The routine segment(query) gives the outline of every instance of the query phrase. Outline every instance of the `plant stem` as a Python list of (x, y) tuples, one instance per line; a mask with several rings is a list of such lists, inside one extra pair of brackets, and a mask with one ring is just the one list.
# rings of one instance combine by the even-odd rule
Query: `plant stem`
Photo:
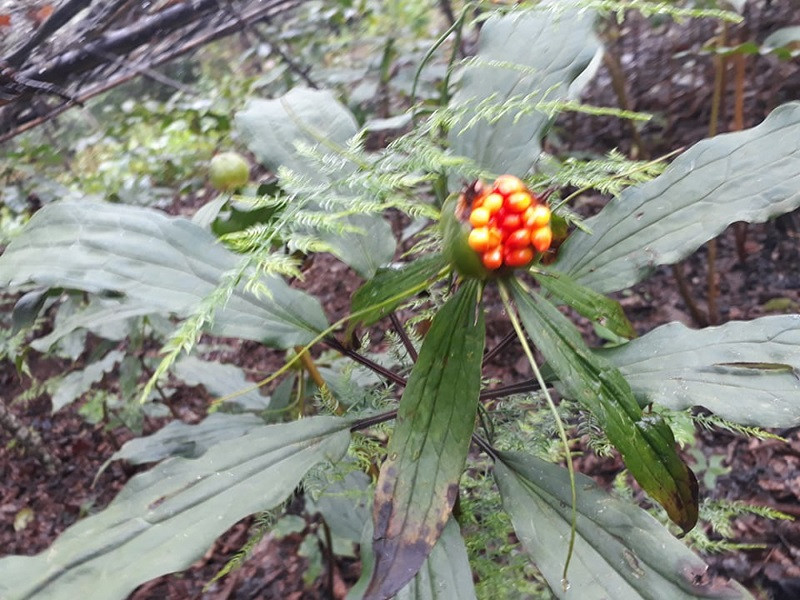
[(533, 379), (485, 391), (481, 393), (480, 398), (482, 401), (505, 397), (515, 394), (519, 394), (538, 390), (540, 387), (539, 382)]
[(472, 440), (488, 455), (494, 460), (497, 460), (498, 457), (496, 452), (489, 442), (482, 438), (480, 435), (473, 433), (472, 436)]
[(571, 530), (567, 556), (562, 574), (562, 582), (566, 587), (568, 570), (574, 550), (577, 518), (577, 496), (574, 467), (568, 440), (564, 426), (557, 409), (537, 364), (524, 332), (511, 303), (508, 292), (504, 283), (500, 281), (499, 286), (500, 295), (507, 314), (518, 337), (540, 387), (544, 393), (549, 408), (554, 418), (560, 439), (565, 451), (565, 456), (571, 487)]
[(515, 339), (516, 335), (515, 331), (511, 331), (503, 338), (491, 349), (485, 353), (482, 361), (482, 365), (486, 364), (493, 358), (504, 348)]
[[(738, 54), (734, 58), (735, 72), (734, 81), (734, 115), (731, 131), (741, 131), (744, 127), (744, 95), (746, 59), (744, 55)], [(746, 262), (747, 254), (746, 250), (747, 222), (739, 222), (735, 224), (735, 237), (737, 256), (741, 265)]]
[[(610, 75), (612, 86), (617, 97), (620, 108), (626, 111), (632, 110), (626, 88), (626, 81), (624, 71), (617, 55), (607, 48), (603, 55), (603, 61)], [(637, 124), (634, 120), (629, 120), (633, 143), (631, 155), (633, 159), (646, 159), (648, 155), (639, 131)], [(619, 32), (617, 30), (614, 35), (619, 36)]]
[(407, 384), (405, 378), (382, 366), (352, 349), (346, 347), (335, 338), (329, 337), (323, 341), (330, 347), (380, 375), (403, 387)]
[[(722, 104), (722, 98), (726, 85), (726, 77), (727, 57), (718, 54), (714, 58), (715, 69), (714, 88), (712, 97), (711, 112), (709, 120), (709, 138), (717, 134), (719, 126), (719, 120)], [(717, 239), (712, 239), (707, 244), (707, 305), (708, 321), (711, 325), (718, 323), (719, 319), (717, 300), (718, 295), (716, 265), (717, 249)], [(727, 41), (727, 23), (722, 23), (720, 34), (717, 39), (717, 48), (723, 47)]]
[(393, 409), (393, 410), (360, 419), (353, 424), (350, 428), (351, 432), (362, 430), (396, 418), (397, 414), (397, 409)]
[(390, 315), (390, 319), (406, 350), (413, 363), (414, 361), (415, 363), (418, 357), (417, 352), (403, 325), (397, 316), (393, 311)]
[(335, 563), (331, 531), (324, 517), (320, 515), (324, 538), (324, 552), (327, 564), (327, 580), (330, 597), (334, 599)]
[(683, 262), (672, 265), (672, 272), (678, 286), (679, 292), (690, 313), (695, 324), (700, 327), (706, 327), (708, 324), (708, 320), (695, 301), (687, 282), (683, 270)]

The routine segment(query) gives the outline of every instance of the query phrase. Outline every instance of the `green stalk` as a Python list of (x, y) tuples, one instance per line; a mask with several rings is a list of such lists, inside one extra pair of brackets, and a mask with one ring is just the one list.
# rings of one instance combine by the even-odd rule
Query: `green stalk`
[(512, 305), (505, 285), (501, 280), (498, 284), (502, 302), (533, 371), (536, 379), (544, 393), (549, 408), (555, 420), (559, 436), (565, 451), (567, 467), (571, 488), (571, 511), (570, 536), (567, 556), (562, 574), (562, 584), (566, 590), (568, 584), (567, 575), (574, 549), (576, 533), (577, 511), (577, 498), (574, 467), (565, 428), (542, 375), (538, 367), (521, 325), (517, 317), (515, 309)]

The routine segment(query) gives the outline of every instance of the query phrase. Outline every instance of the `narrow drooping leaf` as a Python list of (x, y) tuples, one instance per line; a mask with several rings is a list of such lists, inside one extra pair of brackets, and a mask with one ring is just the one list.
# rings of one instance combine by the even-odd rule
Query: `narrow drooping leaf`
[(571, 491), (568, 473), (565, 469), (532, 456), (519, 453), (499, 453), (495, 465), (495, 474), (505, 507), (511, 518), (516, 533), (557, 597), (564, 600), (638, 600), (743, 599), (752, 597), (736, 582), (720, 583), (706, 575), (707, 565), (643, 509), (616, 498), (602, 490), (591, 478), (576, 474), (577, 504), (576, 541), (566, 583), (561, 581), (571, 526)]
[(129, 324), (138, 317), (155, 314), (159, 312), (158, 308), (144, 304), (135, 300), (131, 301), (125, 297), (109, 298), (96, 296), (91, 298), (88, 304), (54, 325), (53, 330), (48, 334), (32, 341), (29, 346), (40, 352), (46, 352), (56, 343), (77, 330), (85, 329), (104, 339), (120, 341), (129, 335)]
[(16, 303), (12, 312), (12, 329), (11, 334), (14, 335), (20, 331), (33, 325), (36, 320), (48, 297), (50, 290), (36, 290), (24, 294)]
[(644, 184), (629, 188), (586, 223), (592, 234), (576, 230), (561, 247), (554, 268), (568, 274), (578, 282), (599, 292), (606, 293), (629, 287), (649, 275), (658, 265), (673, 264), (683, 259), (734, 222), (763, 222), (775, 216), (792, 211), (800, 205), (800, 103), (795, 102), (776, 108), (763, 123), (749, 130), (720, 135), (700, 142), (681, 155), (657, 178)]
[[(600, 45), (594, 33), (594, 13), (584, 8), (580, 9), (563, 2), (558, 5), (551, 4), (530, 10), (518, 11), (491, 17), (482, 25), (477, 56), (459, 71), (460, 85), (450, 104), (454, 110), (464, 112), (463, 118), (450, 130), (449, 141), (454, 153), (471, 158), (481, 167), (496, 174), (512, 173), (523, 177), (541, 154), (541, 141), (554, 115), (543, 111), (523, 113), (523, 109), (541, 102), (563, 101), (577, 94), (588, 81), (587, 77), (571, 86), (598, 54)], [(479, 113), (499, 106), (508, 101), (516, 101), (518, 105), (500, 117), (492, 115), (492, 121), (481, 119), (464, 131), (464, 127)]]
[(221, 397), (236, 394), (224, 403), (234, 405), (241, 409), (253, 411), (259, 411), (268, 408), (270, 404), (270, 398), (261, 394), (261, 388), (254, 387), (253, 382), (247, 379), (243, 369), (233, 364), (223, 364), (218, 362), (202, 360), (194, 356), (187, 356), (176, 362), (172, 369), (174, 375), (189, 385), (202, 385), (211, 394), (217, 397)]
[(217, 412), (211, 414), (196, 425), (191, 425), (178, 421), (172, 421), (152, 435), (131, 439), (112, 455), (109, 461), (122, 460), (134, 465), (156, 462), (174, 456), (189, 458), (198, 458), (217, 443), (243, 436), (252, 430), (263, 427), (264, 420), (252, 414), (229, 414)]
[(619, 336), (630, 339), (636, 336), (636, 332), (624, 312), (619, 302), (577, 283), (565, 274), (549, 270), (541, 274), (535, 273), (535, 278), (541, 286), (583, 316), (603, 326)]
[(82, 520), (65, 531), (47, 550), (33, 557), (13, 556), (0, 560), (0, 597), (18, 600), (97, 598), (108, 600), (125, 598), (139, 584), (164, 574), (184, 569), (202, 556), (217, 537), (244, 516), (276, 506), (288, 496), (311, 467), (324, 460), (337, 461), (344, 455), (349, 443), (349, 421), (337, 418), (317, 417), (285, 424), (266, 426), (253, 430), (244, 437), (218, 443), (196, 459), (170, 458), (148, 472), (135, 476), (105, 510)]
[(432, 254), (412, 261), (399, 268), (383, 268), (378, 270), (374, 277), (361, 286), (353, 295), (351, 305), (351, 313), (355, 313), (383, 303), (392, 300), (392, 302), (379, 307), (358, 317), (353, 326), (359, 323), (368, 326), (376, 322), (390, 313), (413, 293), (419, 285), (428, 282), (432, 283), (442, 270), (446, 267), (446, 263), (441, 254)]
[(599, 351), (601, 355), (618, 367), (630, 384), (640, 404), (645, 405), (654, 402), (678, 411), (696, 405), (702, 406), (724, 418), (738, 423), (763, 427), (791, 427), (800, 424), (800, 315), (782, 315), (759, 318), (748, 322), (730, 322), (718, 327), (693, 330), (679, 323), (670, 323), (617, 348)]
[[(472, 578), (472, 574), (464, 541), (457, 522), (451, 518), (447, 523), (435, 546), (413, 579), (394, 596), (394, 600), (477, 600)], [(372, 550), (372, 525), (370, 522), (364, 529), (361, 541), (362, 576), (347, 595), (347, 600), (363, 600), (365, 589), (373, 573), (374, 565)]]
[[(126, 309), (131, 315), (158, 312), (187, 316), (219, 285), (225, 273), (235, 270), (240, 257), (222, 247), (210, 233), (186, 219), (171, 217), (152, 209), (92, 202), (71, 203), (63, 202), (48, 205), (34, 215), (23, 233), (10, 244), (0, 258), (0, 286), (12, 288), (32, 284), (40, 286), (70, 288), (98, 294), (122, 294), (127, 298)], [(306, 344), (328, 324), (318, 300), (308, 294), (292, 289), (281, 279), (272, 277), (263, 280), (270, 297), (258, 297), (238, 287), (223, 308), (218, 311), (211, 330), (214, 334), (256, 340), (275, 347), (290, 347)]]
[(112, 350), (99, 360), (88, 364), (84, 368), (70, 372), (59, 381), (58, 386), (52, 395), (52, 408), (53, 412), (57, 411), (76, 400), (90, 389), (92, 385), (98, 382), (120, 362), (125, 356), (124, 351)]
[[(351, 112), (335, 98), (331, 91), (294, 88), (278, 99), (253, 99), (235, 116), (235, 126), (246, 145), (264, 165), (275, 171), (283, 165), (314, 183), (327, 184), (347, 176), (357, 168), (355, 164), (345, 161), (337, 172), (327, 172), (316, 162), (297, 151), (299, 143), (322, 149), (333, 155), (358, 133), (358, 126)], [(351, 231), (341, 235), (326, 231), (319, 233), (325, 242), (331, 246), (335, 255), (365, 278), (370, 278), (378, 268), (391, 261), (396, 246), (390, 225), (378, 215), (355, 215), (341, 220), (344, 224), (359, 228), (359, 232)]]
[(483, 312), (479, 304), (480, 285), (472, 280), (463, 286), (434, 317), (401, 399), (395, 429), (387, 449), (388, 457), (382, 466), (376, 489), (373, 513), (375, 569), (365, 596), (368, 600), (384, 600), (393, 596), (414, 577), (442, 533), (458, 493), (458, 483), (463, 470), (474, 424), (480, 387), (481, 363), (485, 337)]
[(529, 294), (515, 281), (512, 290), (525, 330), (559, 379), (564, 394), (580, 403), (593, 414), (609, 439), (618, 450), (629, 470), (645, 491), (664, 506), (671, 519), (687, 531), (695, 525), (698, 515), (697, 482), (692, 472), (677, 454), (673, 434), (668, 425), (656, 415), (644, 415), (625, 379), (613, 365), (591, 352), (572, 323), (547, 300), (535, 293)]

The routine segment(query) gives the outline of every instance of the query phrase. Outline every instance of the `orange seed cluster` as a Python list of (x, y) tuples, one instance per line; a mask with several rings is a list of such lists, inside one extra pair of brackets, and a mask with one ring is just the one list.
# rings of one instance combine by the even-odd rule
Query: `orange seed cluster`
[(495, 270), (503, 266), (516, 267), (527, 265), (534, 257), (534, 252), (544, 252), (549, 248), (552, 240), (552, 231), (550, 227), (550, 209), (528, 190), (522, 181), (513, 175), (500, 175), (492, 186), (486, 188), (474, 198), (469, 219), (473, 228), (469, 235), (468, 242), (470, 247), (481, 255), (484, 266), (488, 269)]

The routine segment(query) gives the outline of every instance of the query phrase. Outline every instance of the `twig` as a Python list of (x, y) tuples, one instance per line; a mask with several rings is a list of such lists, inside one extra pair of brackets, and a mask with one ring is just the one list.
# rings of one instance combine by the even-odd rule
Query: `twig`
[[(146, 67), (151, 69), (168, 62), (222, 37), (229, 35), (239, 30), (241, 26), (238, 22), (232, 20), (199, 37), (157, 57), (148, 63)], [(65, 104), (57, 107), (45, 114), (20, 124), (6, 133), (0, 135), (0, 143), (5, 142), (56, 117), (70, 109), (71, 105)], [(82, 103), (138, 76), (139, 72), (129, 72), (97, 85), (76, 97), (76, 102)], [(298, 0), (278, 0), (273, 4), (253, 11), (244, 16), (246, 20), (253, 22), (270, 18), (297, 5)]]
[(49, 37), (65, 25), (79, 12), (90, 5), (92, 0), (69, 0), (54, 11), (54, 12), (33, 34), (28, 41), (4, 61), (6, 63), (12, 67), (17, 68), (21, 67), (31, 55), (33, 51), (39, 46)]

